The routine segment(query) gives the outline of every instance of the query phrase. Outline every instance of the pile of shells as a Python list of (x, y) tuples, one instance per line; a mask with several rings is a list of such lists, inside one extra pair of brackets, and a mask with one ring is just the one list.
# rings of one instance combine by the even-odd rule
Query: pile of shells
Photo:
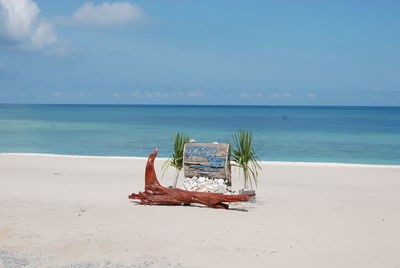
[(183, 185), (186, 190), (191, 191), (201, 192), (220, 193), (227, 194), (231, 193), (231, 187), (227, 185), (227, 181), (225, 181), (222, 179), (212, 179), (205, 177), (193, 177), (191, 178), (185, 178), (183, 182)]

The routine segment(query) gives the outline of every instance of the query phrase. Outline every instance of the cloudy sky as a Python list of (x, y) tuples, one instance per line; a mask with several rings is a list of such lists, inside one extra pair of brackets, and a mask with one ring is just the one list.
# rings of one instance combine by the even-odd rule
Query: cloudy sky
[(88, 103), (161, 104), (246, 104), (271, 105), (400, 105), (400, 1), (355, 1), (351, 0), (323, 1), (285, 1), (230, 1), (153, 0), (131, 1), (33, 0), (0, 0), (0, 103)]

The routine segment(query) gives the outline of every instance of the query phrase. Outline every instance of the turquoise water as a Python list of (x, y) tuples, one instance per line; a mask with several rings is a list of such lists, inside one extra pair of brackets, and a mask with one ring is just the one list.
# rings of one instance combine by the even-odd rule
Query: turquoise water
[(155, 146), (159, 146), (160, 156), (167, 156), (171, 153), (173, 135), (179, 131), (185, 132), (199, 143), (216, 141), (222, 143), (230, 141), (233, 133), (242, 128), (253, 129), (256, 145), (260, 147), (258, 153), (261, 160), (357, 163), (382, 164), (400, 164), (400, 107), (318, 107), (296, 106), (184, 106), (136, 105), (16, 105), (2, 104), (0, 108), (0, 152), (37, 153), (69, 154), (74, 155), (133, 156), (147, 156)]

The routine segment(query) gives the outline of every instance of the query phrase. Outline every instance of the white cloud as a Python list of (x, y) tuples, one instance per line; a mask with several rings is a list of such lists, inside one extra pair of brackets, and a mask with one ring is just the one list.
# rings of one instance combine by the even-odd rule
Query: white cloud
[(252, 93), (242, 92), (239, 94), (240, 98), (261, 98), (263, 97), (263, 93), (259, 92), (255, 93)]
[(62, 40), (60, 40), (57, 42), (57, 46), (56, 46), (48, 51), (50, 55), (63, 56), (67, 56), (74, 52), (74, 50), (70, 44), (70, 42)]
[(177, 97), (181, 97), (184, 96), (184, 93), (180, 91), (176, 91), (178, 92), (175, 92), (175, 96)]
[(206, 97), (206, 94), (202, 91), (189, 91), (185, 94), (189, 97), (195, 98), (200, 97)]
[(121, 94), (117, 92), (113, 93), (112, 96), (115, 97), (119, 97), (140, 98), (186, 98), (184, 97), (193, 98), (201, 98), (210, 97), (210, 95), (200, 90), (192, 91), (180, 91), (166, 92), (147, 90), (144, 91), (136, 89), (127, 94)]
[(62, 97), (65, 95), (60, 91), (56, 91), (58, 92), (54, 92), (53, 95), (55, 97)]
[(85, 92), (81, 91), (80, 92), (76, 92), (71, 94), (72, 97), (76, 97), (80, 98), (85, 97), (89, 97), (92, 95)]
[(13, 47), (31, 49), (40, 49), (57, 42), (57, 34), (54, 26), (44, 18), (40, 16), (40, 10), (34, 1), (30, 0), (0, 0), (0, 45), (4, 45)]
[(250, 94), (245, 92), (241, 92), (240, 94), (240, 98), (250, 98), (253, 96)]
[(129, 94), (130, 96), (135, 98), (136, 97), (142, 97), (142, 95), (141, 91), (136, 89), (137, 90), (134, 90)]
[(277, 93), (273, 94), (273, 96), (271, 97), (278, 98), (288, 98), (292, 97), (292, 94), (290, 93), (284, 92), (286, 93)]
[(312, 99), (316, 98), (316, 94), (312, 93), (308, 93), (310, 94), (307, 94), (307, 97)]
[(69, 25), (78, 26), (100, 27), (109, 26), (124, 25), (140, 21), (144, 18), (144, 13), (141, 8), (137, 5), (132, 3), (126, 2), (115, 2), (113, 3), (105, 2), (96, 6), (93, 2), (87, 2), (81, 7), (77, 10), (69, 17), (59, 17), (56, 21), (60, 23)]

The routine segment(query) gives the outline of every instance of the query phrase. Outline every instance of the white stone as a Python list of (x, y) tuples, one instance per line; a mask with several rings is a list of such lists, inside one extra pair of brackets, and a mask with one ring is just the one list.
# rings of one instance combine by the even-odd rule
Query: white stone
[(205, 177), (193, 177), (191, 178), (185, 178), (183, 182), (184, 188), (187, 190), (191, 191), (206, 192), (221, 193), (230, 194), (231, 188), (227, 186), (226, 182), (222, 179), (212, 179)]

